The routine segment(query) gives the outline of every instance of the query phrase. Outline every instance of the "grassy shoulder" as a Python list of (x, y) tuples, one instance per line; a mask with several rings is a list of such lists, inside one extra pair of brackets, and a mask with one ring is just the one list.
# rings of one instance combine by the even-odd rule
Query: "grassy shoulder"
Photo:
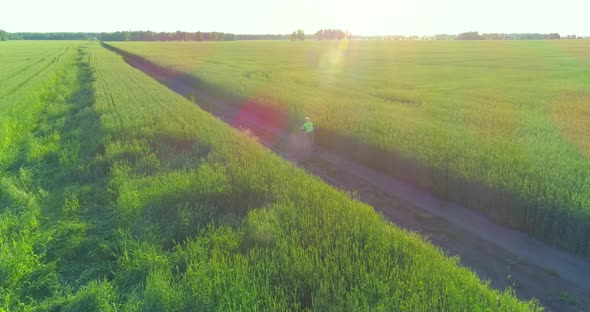
[[(369, 207), (354, 200), (277, 157), (243, 133), (237, 132), (144, 74), (126, 65), (120, 57), (96, 44), (76, 47), (77, 58), (71, 57), (64, 71), (59, 76), (59, 88), (47, 88), (48, 96), (35, 120), (34, 141), (26, 141), (17, 169), (5, 170), (3, 182), (12, 187), (0, 190), (2, 257), (0, 272), (4, 278), (0, 284), (1, 307), (8, 310), (119, 311), (303, 310), (498, 311), (523, 311), (540, 310), (534, 302), (520, 302), (511, 293), (492, 290), (473, 273), (416, 235), (401, 230), (386, 222)], [(18, 211), (28, 211), (34, 216), (24, 219)], [(20, 266), (16, 271), (5, 263)]]
[[(481, 211), (498, 222), (523, 230), (555, 245), (586, 256), (590, 255), (590, 187), (584, 177), (590, 174), (590, 165), (587, 158), (587, 140), (582, 133), (586, 124), (579, 114), (585, 110), (580, 104), (588, 100), (588, 60), (579, 51), (588, 43), (572, 42), (403, 42), (352, 41), (346, 42), (304, 42), (152, 43), (109, 43), (114, 46), (172, 70), (175, 77), (185, 75), (197, 90), (212, 91), (234, 100), (236, 105), (252, 102), (283, 108), (294, 121), (311, 114), (319, 127), (318, 140), (353, 155), (359, 154), (357, 159), (371, 164), (449, 199)], [(356, 153), (370, 148), (371, 153)]]

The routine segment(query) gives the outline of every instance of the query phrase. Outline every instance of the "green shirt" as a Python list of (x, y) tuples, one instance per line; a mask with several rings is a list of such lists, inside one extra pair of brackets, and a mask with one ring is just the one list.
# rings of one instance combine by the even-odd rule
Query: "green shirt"
[(310, 133), (313, 132), (314, 128), (313, 130), (313, 123), (310, 121), (306, 121), (301, 128), (305, 130), (306, 133)]

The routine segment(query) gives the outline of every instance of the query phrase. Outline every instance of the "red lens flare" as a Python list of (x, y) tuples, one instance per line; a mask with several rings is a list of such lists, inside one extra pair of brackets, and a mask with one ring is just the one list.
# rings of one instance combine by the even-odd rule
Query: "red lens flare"
[(244, 128), (248, 129), (262, 142), (268, 145), (274, 145), (279, 141), (283, 134), (287, 125), (287, 114), (284, 109), (274, 106), (261, 104), (255, 101), (248, 101), (242, 106), (233, 118), (231, 122), (231, 125), (236, 128)]

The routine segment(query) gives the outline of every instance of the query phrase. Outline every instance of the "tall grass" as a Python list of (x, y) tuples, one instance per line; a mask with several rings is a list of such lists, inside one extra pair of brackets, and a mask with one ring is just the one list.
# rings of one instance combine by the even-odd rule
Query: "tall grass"
[(425, 311), (540, 311), (539, 303), (518, 301), (510, 290), (497, 291), (418, 236), (396, 228), (374, 212), (372, 208), (354, 200), (261, 148), (251, 137), (230, 128), (150, 78), (126, 65), (120, 57), (96, 44), (78, 44), (60, 61), (62, 70), (55, 73), (57, 85), (46, 85), (38, 96), (43, 101), (31, 119), (28, 132), (14, 148), (20, 152), (2, 171), (0, 198), (0, 278), (0, 308), (11, 311), (241, 311), (378, 310)]

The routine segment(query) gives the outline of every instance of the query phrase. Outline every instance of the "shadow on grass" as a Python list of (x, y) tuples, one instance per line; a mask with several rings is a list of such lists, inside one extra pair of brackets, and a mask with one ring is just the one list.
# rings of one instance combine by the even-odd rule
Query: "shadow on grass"
[[(196, 77), (189, 74), (173, 70), (166, 67), (155, 64), (139, 56), (129, 53), (101, 41), (102, 46), (107, 49), (122, 56), (127, 63), (133, 67), (137, 68), (154, 78), (158, 81), (177, 93), (182, 95), (190, 100), (194, 100), (200, 92), (206, 92), (212, 95), (223, 96), (225, 102), (237, 108), (240, 104), (245, 103), (245, 99), (237, 97), (232, 97), (223, 90)], [(212, 105), (206, 105), (202, 108), (214, 114), (219, 114), (218, 106)]]
[(75, 88), (65, 99), (65, 105), (60, 107), (49, 104), (45, 117), (45, 123), (53, 126), (47, 129), (48, 133), (40, 135), (58, 135), (60, 139), (59, 150), (47, 155), (41, 165), (37, 166), (37, 170), (44, 172), (38, 176), (45, 178), (41, 182), (48, 191), (47, 203), (44, 208), (44, 214), (53, 216), (53, 219), (62, 220), (57, 224), (53, 224), (54, 236), (47, 248), (47, 261), (56, 261), (59, 274), (68, 284), (77, 288), (99, 277), (112, 278), (113, 246), (109, 244), (109, 238), (113, 237), (116, 228), (106, 180), (109, 169), (104, 157), (106, 134), (101, 127), (100, 116), (94, 109), (95, 99), (93, 84), (94, 78), (87, 47), (79, 47), (76, 61), (77, 73)]

